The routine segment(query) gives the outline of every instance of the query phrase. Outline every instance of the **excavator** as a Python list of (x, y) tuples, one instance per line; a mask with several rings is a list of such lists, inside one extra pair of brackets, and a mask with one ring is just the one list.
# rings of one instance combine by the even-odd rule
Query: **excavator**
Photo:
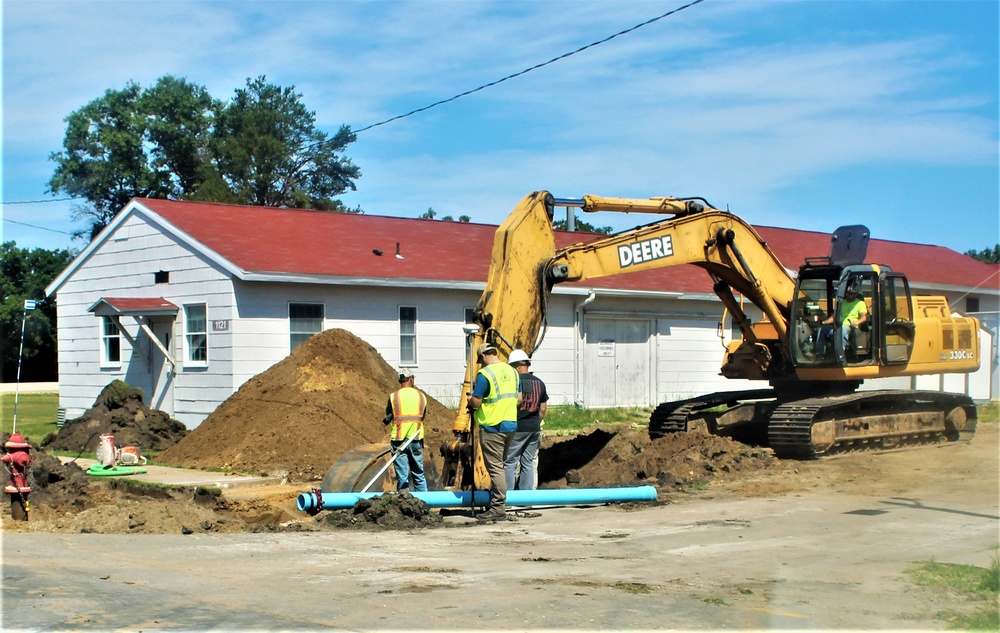
[[(727, 378), (766, 381), (768, 388), (714, 393), (661, 404), (650, 413), (649, 434), (653, 440), (671, 433), (699, 430), (768, 444), (779, 457), (811, 459), (842, 450), (972, 438), (977, 423), (975, 403), (967, 395), (930, 391), (896, 390), (857, 391), (865, 379), (977, 371), (979, 364), (979, 324), (976, 318), (953, 316), (945, 297), (912, 295), (905, 275), (880, 264), (865, 263), (870, 231), (861, 225), (841, 227), (832, 234), (830, 255), (808, 258), (794, 276), (781, 263), (753, 227), (729, 211), (714, 208), (703, 198), (610, 198), (587, 195), (579, 199), (558, 199), (545, 190), (526, 195), (496, 231), (487, 281), (468, 330), (471, 351), (488, 342), (506, 359), (515, 348), (532, 354), (545, 337), (549, 296), (554, 285), (683, 264), (701, 267), (713, 281), (713, 290), (741, 335), (725, 348), (720, 373)], [(469, 358), (451, 441), (441, 447), (445, 465), (440, 477), (445, 488), (485, 489), (489, 480), (477, 450), (476, 433), (466, 405), (479, 368), (477, 357)], [(578, 208), (586, 212), (649, 213), (666, 217), (635, 228), (556, 249), (553, 221), (555, 208)], [(863, 297), (868, 314), (855, 328), (842, 323), (839, 307), (848, 294)], [(758, 308), (763, 317), (754, 322), (744, 310), (744, 298)]]
[[(974, 402), (964, 394), (902, 390), (857, 391), (865, 379), (976, 371), (979, 366), (979, 324), (976, 318), (953, 316), (945, 297), (912, 295), (905, 275), (880, 264), (865, 263), (870, 232), (863, 226), (840, 227), (831, 235), (831, 254), (807, 259), (794, 276), (783, 266), (754, 228), (732, 213), (714, 208), (704, 198), (610, 198), (587, 195), (579, 199), (557, 199), (545, 190), (526, 195), (495, 233), (487, 284), (473, 315), (472, 350), (487, 341), (505, 358), (516, 348), (532, 354), (545, 337), (548, 299), (554, 285), (682, 264), (700, 267), (711, 277), (714, 291), (741, 334), (724, 351), (720, 374), (728, 378), (767, 381), (767, 389), (721, 392), (660, 404), (651, 413), (648, 433), (653, 440), (669, 433), (699, 430), (767, 443), (780, 457), (816, 458), (841, 450), (924, 442), (968, 440), (974, 434), (977, 420)], [(480, 365), (470, 357), (451, 443), (441, 448), (446, 460), (442, 479), (445, 487), (482, 487), (487, 478), (476, 453), (467, 400)], [(667, 217), (636, 228), (557, 249), (553, 227), (554, 210), (563, 206), (589, 212), (648, 213)], [(837, 308), (850, 290), (864, 298), (869, 315), (864, 325), (849, 328), (848, 337), (832, 336), (829, 345), (818, 345), (827, 317), (834, 316), (832, 329), (839, 333), (842, 327)], [(755, 322), (743, 310), (743, 297), (758, 308), (764, 317)]]

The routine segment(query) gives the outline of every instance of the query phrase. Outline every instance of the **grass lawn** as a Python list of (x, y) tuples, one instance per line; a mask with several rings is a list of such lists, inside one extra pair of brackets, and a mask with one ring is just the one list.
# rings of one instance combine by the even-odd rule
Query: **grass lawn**
[[(19, 393), (17, 397), (17, 409), (16, 430), (34, 443), (39, 444), (45, 436), (58, 430), (56, 425), (58, 404), (59, 397), (57, 393)], [(15, 422), (14, 417), (15, 393), (2, 393), (0, 397), (0, 430), (6, 433), (11, 433)]]
[[(555, 435), (573, 435), (585, 428), (596, 428), (629, 425), (647, 426), (652, 408), (642, 408), (582, 409), (571, 405), (549, 407), (545, 420), (544, 430)], [(58, 403), (58, 393), (23, 393), (18, 396), (17, 430), (36, 443), (40, 443), (45, 436), (58, 430), (56, 423)], [(11, 433), (14, 419), (13, 413), (15, 393), (0, 394), (0, 430)], [(1000, 417), (1000, 401), (978, 406), (979, 423), (996, 423)]]

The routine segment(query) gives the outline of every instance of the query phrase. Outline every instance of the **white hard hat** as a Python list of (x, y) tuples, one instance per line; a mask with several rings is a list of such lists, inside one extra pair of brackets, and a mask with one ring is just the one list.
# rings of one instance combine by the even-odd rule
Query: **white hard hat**
[(508, 360), (508, 364), (514, 365), (520, 363), (525, 363), (530, 365), (530, 360), (527, 354), (523, 350), (519, 349), (514, 349), (511, 353)]

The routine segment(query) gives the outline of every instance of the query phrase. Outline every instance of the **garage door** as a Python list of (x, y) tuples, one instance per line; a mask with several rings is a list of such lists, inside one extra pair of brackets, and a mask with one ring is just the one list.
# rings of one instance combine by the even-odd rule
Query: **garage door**
[(651, 324), (649, 320), (588, 318), (584, 362), (584, 388), (583, 399), (585, 407), (643, 407), (651, 405), (651, 345), (650, 338)]

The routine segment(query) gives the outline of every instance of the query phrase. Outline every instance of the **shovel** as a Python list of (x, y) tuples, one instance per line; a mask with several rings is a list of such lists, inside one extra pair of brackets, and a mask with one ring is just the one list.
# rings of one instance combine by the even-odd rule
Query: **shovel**
[(375, 483), (403, 452), (410, 443), (416, 438), (418, 434), (414, 433), (398, 448), (392, 451), (392, 457), (364, 487), (361, 491), (363, 493), (368, 491), (371, 486)]

